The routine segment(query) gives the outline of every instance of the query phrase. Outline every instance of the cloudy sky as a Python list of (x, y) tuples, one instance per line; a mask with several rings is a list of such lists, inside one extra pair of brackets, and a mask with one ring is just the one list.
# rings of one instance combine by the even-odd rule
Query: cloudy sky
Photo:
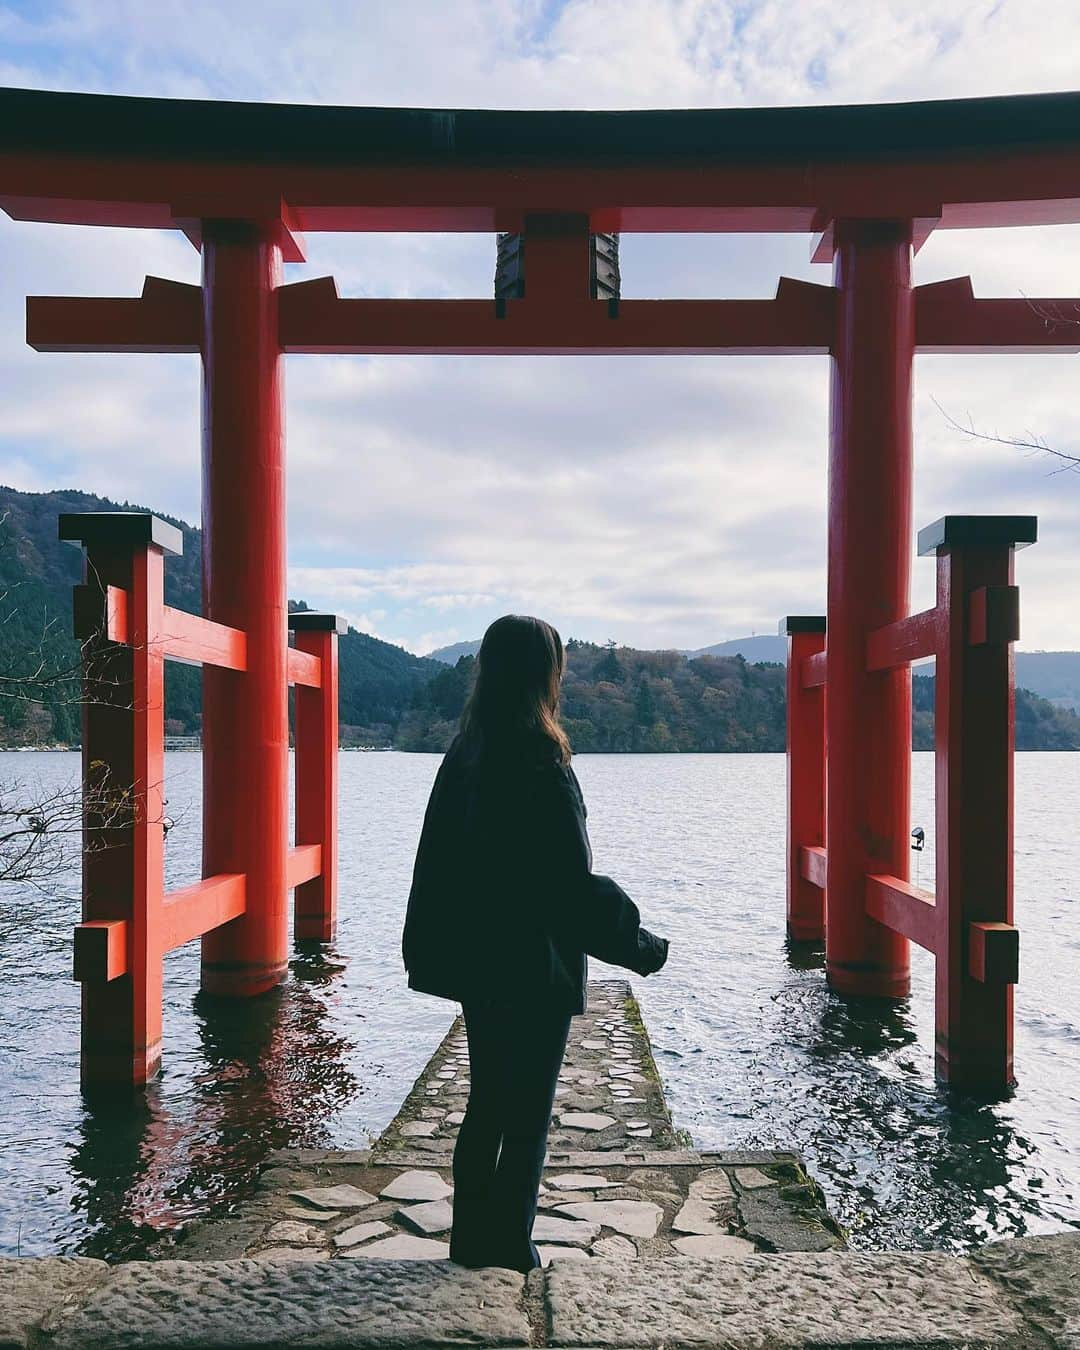
[[(299, 356), (288, 358), (290, 593), (416, 652), (475, 636), (504, 611), (541, 613), (569, 636), (648, 647), (691, 647), (774, 627), (779, 614), (823, 609), (827, 358), (433, 358)], [(1080, 88), (1080, 4), (1062, 0), (700, 0), (248, 0), (0, 0), (0, 85), (179, 97), (442, 107), (587, 108), (725, 106), (901, 100)], [(180, 235), (15, 223), (0, 214), (0, 481), (31, 491), (73, 486), (199, 519), (197, 357), (34, 354), (23, 345), (25, 293), (137, 295), (144, 273), (197, 282), (198, 256)], [(964, 438), (939, 409), (993, 432), (1036, 435), (1080, 453), (1080, 367), (1072, 356), (920, 357), (916, 377), (916, 525), (950, 512), (1037, 513), (1042, 542), (1020, 556), (1024, 648), (1080, 648), (1080, 474), (1054, 474), (1047, 458)], [(629, 297), (771, 296), (779, 274), (828, 282), (829, 268), (811, 264), (804, 236), (622, 236), (623, 294)], [(333, 272), (344, 295), (433, 297), (490, 296), (495, 240), (481, 235), (311, 236), (308, 263), (289, 268), (290, 279)], [(918, 282), (971, 273), (977, 295), (1066, 295), (1080, 292), (1080, 227), (938, 233), (915, 259)], [(932, 563), (915, 560), (915, 607), (932, 603)]]

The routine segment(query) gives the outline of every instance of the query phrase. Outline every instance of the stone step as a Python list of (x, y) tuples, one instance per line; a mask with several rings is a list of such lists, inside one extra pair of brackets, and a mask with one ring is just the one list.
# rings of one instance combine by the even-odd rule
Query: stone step
[(0, 1345), (19, 1348), (46, 1344), (53, 1350), (184, 1350), (317, 1345), (324, 1350), (364, 1347), (593, 1347), (599, 1350), (635, 1350), (665, 1345), (731, 1350), (815, 1346), (979, 1348), (1074, 1347), (1080, 1342), (1080, 1233), (997, 1242), (966, 1258), (939, 1253), (829, 1251), (825, 1252), (649, 1260), (631, 1278), (613, 1237), (603, 1255), (547, 1251), (547, 1266), (528, 1277), (503, 1269), (467, 1270), (420, 1252), (404, 1259), (174, 1261), (134, 1262), (111, 1268), (101, 1261), (80, 1258), (0, 1259)]

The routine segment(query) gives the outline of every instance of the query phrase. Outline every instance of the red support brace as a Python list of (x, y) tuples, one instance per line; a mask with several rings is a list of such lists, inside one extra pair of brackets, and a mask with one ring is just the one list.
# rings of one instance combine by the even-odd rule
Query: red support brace
[(793, 941), (821, 941), (825, 935), (825, 899), (823, 867), (818, 867), (818, 854), (824, 864), (825, 820), (825, 692), (823, 682), (807, 686), (804, 679), (805, 666), (825, 650), (825, 618), (790, 616), (780, 623), (780, 633), (788, 637), (787, 695), (787, 933)]
[(294, 939), (332, 942), (336, 932), (337, 910), (337, 779), (338, 739), (338, 635), (347, 631), (347, 624), (333, 615), (299, 611), (289, 615), (289, 626), (295, 635), (296, 649), (319, 663), (321, 677), (317, 686), (297, 684), (295, 696), (295, 762), (296, 848), (315, 845), (321, 850), (318, 873), (295, 885)]
[[(919, 533), (920, 553), (938, 555), (938, 599), (935, 609), (891, 621), (865, 635), (865, 662), (868, 673), (893, 671), (923, 656), (936, 655), (936, 788), (937, 877), (935, 894), (912, 885), (899, 871), (869, 870), (863, 877), (864, 918), (899, 940), (915, 942), (936, 956), (936, 1067), (939, 1078), (963, 1090), (998, 1093), (1012, 1083), (1012, 986), (1018, 979), (1019, 934), (1013, 923), (1012, 866), (1014, 697), (1011, 643), (1019, 637), (1017, 588), (1013, 582), (1013, 552), (1036, 539), (1037, 525), (1033, 517), (952, 517), (943, 518)], [(807, 621), (787, 620), (781, 630), (792, 634), (788, 673), (789, 781), (789, 925), (800, 885), (824, 886), (831, 876), (835, 844), (830, 836), (828, 850), (806, 843), (805, 796), (794, 793), (791, 785), (815, 765), (816, 742), (806, 742), (806, 691), (824, 682), (823, 655), (794, 656), (796, 625)], [(834, 657), (830, 652), (828, 672), (831, 681)]]
[[(1016, 637), (1013, 568), (1014, 549), (1035, 541), (1035, 520), (1023, 517), (947, 517), (919, 533), (919, 553), (937, 555), (938, 608), (943, 617), (942, 641), (937, 654), (935, 704), (938, 947), (936, 971), (936, 1056), (939, 1076), (958, 1089), (1001, 1090), (1013, 1082), (1013, 991), (1017, 943), (1013, 923), (1013, 816), (1014, 668), (1010, 642)], [(1005, 597), (1003, 605), (988, 604), (984, 591)], [(987, 616), (1004, 610), (1005, 620), (987, 623)]]
[[(83, 639), (83, 780), (84, 786), (83, 923), (75, 934), (75, 976), (82, 981), (82, 1082), (86, 1089), (143, 1084), (156, 1074), (161, 1058), (162, 976), (161, 912), (164, 896), (163, 844), (164, 840), (164, 703), (162, 630), (164, 552), (179, 553), (182, 543), (179, 531), (157, 518), (143, 514), (101, 513), (60, 517), (60, 536), (86, 545), (86, 580), (79, 592), (79, 634)], [(128, 645), (120, 645), (109, 637), (110, 587), (122, 588), (127, 597)], [(98, 621), (91, 622), (95, 599)]]
[[(75, 589), (76, 634), (84, 639), (84, 921), (75, 930), (74, 973), (83, 986), (83, 1083), (88, 1087), (142, 1084), (154, 1076), (161, 1058), (162, 960), (165, 953), (197, 937), (235, 933), (248, 917), (250, 885), (247, 873), (223, 871), (166, 895), (164, 888), (164, 663), (167, 658), (203, 664), (243, 683), (249, 679), (249, 634), (163, 605), (163, 554), (182, 549), (180, 531), (147, 513), (123, 512), (60, 516), (60, 537), (86, 543), (86, 581)], [(304, 615), (308, 629), (298, 639), (304, 647), (286, 669), (299, 685), (300, 820), (297, 847), (282, 850), (281, 882), (310, 898), (305, 912), (319, 912), (322, 932), (333, 933), (336, 844), (337, 622), (332, 616)], [(229, 801), (233, 819), (244, 819), (245, 801)]]

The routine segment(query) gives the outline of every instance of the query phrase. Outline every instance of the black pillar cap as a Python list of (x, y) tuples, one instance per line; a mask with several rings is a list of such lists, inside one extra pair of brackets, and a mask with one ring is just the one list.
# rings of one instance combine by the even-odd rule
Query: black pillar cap
[(291, 611), (288, 616), (288, 626), (290, 631), (328, 631), (342, 635), (348, 632), (348, 623), (344, 617), (329, 613), (319, 613), (305, 610)]
[(1037, 541), (1037, 518), (1033, 516), (951, 515), (940, 518), (918, 532), (918, 552), (920, 556), (934, 555), (942, 547), (997, 548), (1007, 546), (1020, 549)]
[(151, 512), (105, 512), (61, 513), (58, 518), (58, 539), (90, 547), (105, 547), (111, 550), (134, 550), (147, 545), (157, 545), (166, 555), (179, 556), (183, 554), (183, 536), (180, 529)]
[(825, 634), (826, 630), (826, 616), (787, 616), (779, 621), (778, 632), (781, 637), (799, 633)]

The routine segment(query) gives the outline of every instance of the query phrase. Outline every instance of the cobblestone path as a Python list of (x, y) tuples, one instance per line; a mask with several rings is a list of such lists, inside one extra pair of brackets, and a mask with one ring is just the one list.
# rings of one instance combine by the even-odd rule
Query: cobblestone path
[[(779, 1152), (697, 1152), (673, 1127), (636, 1001), (627, 982), (591, 982), (586, 1015), (574, 1018), (557, 1092), (534, 1237), (546, 1265), (552, 1261), (657, 1257), (739, 1258), (761, 1251), (821, 1251), (845, 1245), (816, 1188), (794, 1154)], [(446, 1259), (452, 1215), (451, 1154), (468, 1097), (468, 1054), (463, 1025), (458, 1017), (373, 1150), (350, 1152), (291, 1150), (272, 1155), (254, 1197), (227, 1219), (201, 1224), (181, 1242), (177, 1254), (192, 1259), (241, 1256), (309, 1261), (331, 1258)]]

